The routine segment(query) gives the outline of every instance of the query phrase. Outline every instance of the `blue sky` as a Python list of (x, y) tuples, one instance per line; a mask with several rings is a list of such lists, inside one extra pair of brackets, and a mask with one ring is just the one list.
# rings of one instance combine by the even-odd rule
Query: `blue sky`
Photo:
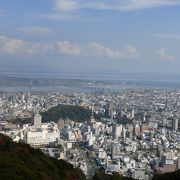
[(54, 73), (102, 73), (106, 72), (125, 73), (179, 74), (180, 60), (180, 24), (179, 20), (180, 14), (180, 0), (93, 0), (89, 1), (85, 0), (32, 0), (28, 1), (22, 0), (1, 0), (0, 5), (0, 71), (9, 72), (31, 72), (39, 73), (43, 72)]

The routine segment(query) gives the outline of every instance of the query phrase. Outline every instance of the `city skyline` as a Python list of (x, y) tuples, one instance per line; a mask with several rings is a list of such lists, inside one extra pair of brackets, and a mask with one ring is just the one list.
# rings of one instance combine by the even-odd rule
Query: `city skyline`
[(178, 66), (180, 65), (179, 58), (180, 56), (178, 47), (180, 39), (180, 35), (178, 31), (180, 24), (177, 17), (180, 15), (180, 2), (176, 0), (123, 0), (103, 1), (93, 0), (89, 2), (82, 0), (45, 0), (25, 2), (21, 0), (12, 1), (8, 0), (0, 3), (0, 17), (1, 21), (0, 42), (0, 72), (47, 73), (82, 73), (84, 74), (112, 72), (120, 73), (165, 74), (179, 74)]

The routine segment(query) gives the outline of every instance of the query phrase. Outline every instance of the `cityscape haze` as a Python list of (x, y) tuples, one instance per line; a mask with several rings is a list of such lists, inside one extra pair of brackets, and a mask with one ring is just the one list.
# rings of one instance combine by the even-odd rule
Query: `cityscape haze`
[[(179, 48), (180, 40), (180, 0), (52, 0), (0, 0), (0, 7), (0, 153), (0, 179), (45, 179), (80, 180), (90, 179), (94, 180), (129, 179), (148, 180), (169, 179), (173, 180), (180, 179), (180, 52)], [(27, 163), (34, 161), (34, 166)], [(14, 158), (13, 162), (7, 159)], [(7, 136), (12, 140), (7, 140)]]

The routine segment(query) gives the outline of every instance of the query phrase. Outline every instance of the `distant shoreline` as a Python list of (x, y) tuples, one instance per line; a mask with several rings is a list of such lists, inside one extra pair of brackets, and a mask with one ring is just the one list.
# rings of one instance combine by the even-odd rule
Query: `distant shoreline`
[(154, 80), (146, 79), (134, 79), (126, 77), (127, 78), (113, 75), (111, 76), (105, 75), (107, 76), (96, 76), (98, 75), (90, 76), (81, 76), (75, 75), (77, 76), (72, 77), (72, 73), (69, 77), (64, 75), (53, 77), (55, 75), (49, 76), (48, 75), (44, 76), (35, 74), (32, 77), (28, 74), (22, 75), (24, 74), (9, 73), (11, 74), (0, 74), (0, 91), (7, 92), (25, 92), (29, 91), (34, 92), (40, 91), (49, 92), (53, 91), (68, 92), (78, 92), (82, 90), (84, 92), (92, 92), (104, 90), (107, 91), (115, 90), (116, 91), (124, 89), (139, 89), (137, 88), (144, 89), (180, 89), (180, 80), (176, 79), (171, 81), (172, 80), (168, 80), (152, 79)]

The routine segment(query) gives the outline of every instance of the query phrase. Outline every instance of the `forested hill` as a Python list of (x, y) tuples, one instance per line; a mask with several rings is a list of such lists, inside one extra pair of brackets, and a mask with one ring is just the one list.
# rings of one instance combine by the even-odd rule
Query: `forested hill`
[(176, 170), (178, 171), (161, 174), (158, 174), (153, 177), (152, 180), (180, 180), (180, 170)]
[(72, 120), (76, 122), (84, 122), (90, 119), (91, 115), (91, 110), (84, 108), (80, 106), (64, 105), (59, 105), (54, 107), (53, 107), (47, 111), (42, 113), (41, 112), (43, 122), (47, 122), (52, 121), (57, 122), (60, 118), (67, 119), (67, 118)]
[(62, 160), (57, 160), (46, 155), (39, 150), (35, 149), (32, 148), (25, 144), (19, 143), (14, 143), (10, 138), (0, 134), (0, 179), (5, 180), (26, 180), (24, 179), (33, 180), (86, 180), (85, 176), (80, 169), (75, 168), (70, 164)]

